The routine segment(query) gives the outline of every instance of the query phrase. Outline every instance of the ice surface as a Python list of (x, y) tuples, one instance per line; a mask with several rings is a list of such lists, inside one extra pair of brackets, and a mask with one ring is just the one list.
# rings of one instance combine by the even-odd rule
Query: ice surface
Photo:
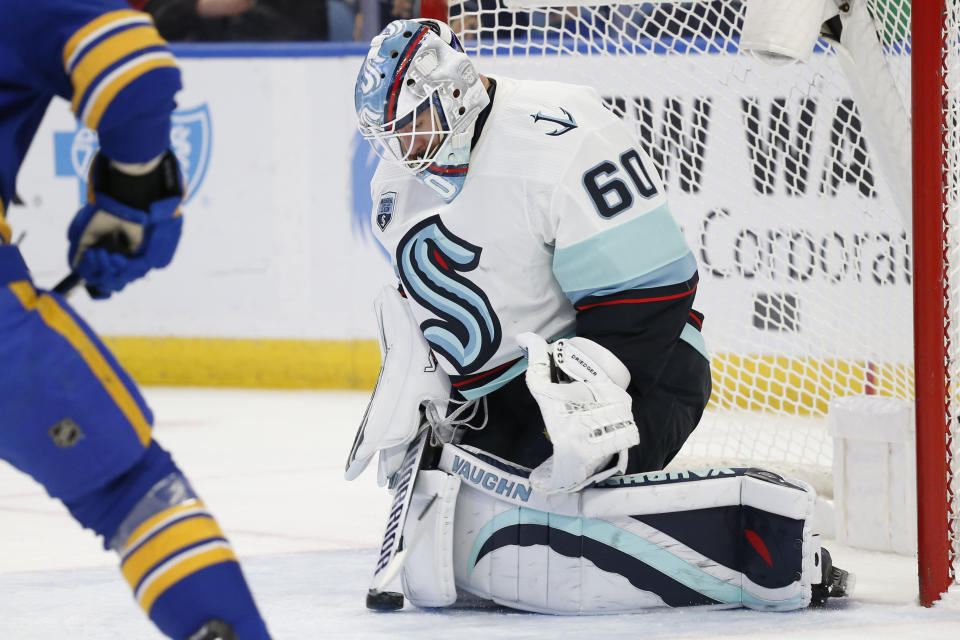
[[(826, 609), (781, 614), (746, 611), (665, 610), (633, 615), (572, 618), (498, 611), (425, 611), (407, 607), (396, 613), (371, 613), (363, 604), (388, 503), (387, 493), (376, 486), (373, 468), (353, 484), (342, 480), (343, 465), (366, 401), (366, 393), (326, 392), (281, 392), (150, 388), (145, 392), (157, 416), (156, 438), (173, 453), (231, 539), (274, 636), (279, 639), (338, 638), (544, 638), (548, 637), (647, 638), (843, 638), (948, 638), (960, 634), (960, 597), (953, 593), (945, 604), (928, 610), (916, 605), (916, 558), (847, 549), (826, 542), (836, 563), (857, 573), (857, 591), (853, 600), (832, 602)], [(115, 556), (104, 551), (90, 532), (85, 532), (29, 478), (0, 463), (0, 640), (160, 638), (136, 606), (116, 567)]]

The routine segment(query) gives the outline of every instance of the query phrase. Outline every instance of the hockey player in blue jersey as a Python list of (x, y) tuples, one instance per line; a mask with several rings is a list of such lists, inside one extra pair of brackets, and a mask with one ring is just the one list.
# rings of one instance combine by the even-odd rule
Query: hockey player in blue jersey
[(659, 606), (705, 606), (792, 610), (845, 593), (846, 573), (834, 570), (811, 528), (814, 494), (809, 485), (754, 468), (661, 473), (699, 422), (711, 392), (709, 356), (700, 330), (704, 317), (692, 307), (698, 284), (697, 263), (670, 211), (668, 195), (655, 167), (628, 126), (607, 110), (592, 87), (479, 74), (446, 24), (424, 20), (392, 22), (373, 40), (358, 77), (354, 94), (360, 130), (383, 158), (371, 183), (373, 234), (390, 255), (400, 283), (386, 287), (377, 302), (382, 357), (381, 374), (348, 461), (346, 476), (352, 480), (379, 453), (379, 479), (395, 492), (368, 606), (388, 609), (399, 602), (378, 591), (401, 564), (404, 592), (416, 605), (436, 607), (480, 599), (531, 611), (580, 614), (630, 611)]
[(269, 636), (228, 540), (168, 453), (151, 436), (153, 417), (138, 389), (103, 344), (61, 296), (36, 287), (13, 238), (5, 213), (14, 197), (18, 170), (50, 101), (57, 96), (69, 101), (78, 120), (98, 133), (101, 149), (90, 168), (88, 200), (69, 225), (69, 264), (96, 297), (108, 297), (132, 281), (171, 262), (181, 233), (183, 186), (176, 158), (169, 149), (170, 119), (181, 78), (175, 60), (147, 14), (132, 10), (120, 0), (0, 0), (0, 457), (40, 482), (50, 495), (61, 500), (79, 523), (103, 537), (105, 547), (120, 554), (121, 570), (139, 605), (163, 633), (171, 638), (263, 640)]

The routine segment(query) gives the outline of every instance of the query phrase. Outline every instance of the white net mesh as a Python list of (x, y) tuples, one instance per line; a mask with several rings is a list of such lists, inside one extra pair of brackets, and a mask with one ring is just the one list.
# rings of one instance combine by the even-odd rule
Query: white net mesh
[[(482, 72), (592, 84), (615, 113), (631, 122), (641, 145), (651, 154), (667, 184), (672, 209), (698, 259), (701, 279), (696, 306), (706, 314), (704, 333), (713, 356), (714, 395), (707, 415), (684, 449), (679, 464), (754, 464), (807, 477), (821, 493), (830, 494), (833, 447), (824, 420), (830, 400), (845, 395), (876, 394), (912, 398), (911, 284), (908, 232), (895, 202), (909, 184), (897, 167), (909, 166), (909, 129), (890, 158), (868, 142), (867, 129), (893, 132), (882, 120), (867, 124), (833, 47), (822, 39), (807, 63), (772, 66), (738, 50), (745, 5), (734, 0), (526, 8), (506, 8), (492, 0), (454, 0), (449, 8), (450, 21)], [(879, 34), (883, 52), (875, 67), (860, 73), (867, 86), (878, 85), (879, 73), (892, 79), (890, 94), (877, 102), (881, 114), (887, 107), (909, 105), (909, 7), (896, 0), (870, 2), (871, 31)]]
[[(873, 394), (913, 400), (910, 115), (910, 0), (853, 0), (843, 17), (842, 46), (836, 45), (836, 20), (830, 38), (821, 38), (807, 62), (772, 66), (739, 49), (746, 5), (736, 0), (630, 3), (578, 0), (556, 7), (543, 0), (451, 0), (447, 17), (482, 71), (524, 78), (553, 79), (593, 85), (613, 111), (632, 124), (638, 140), (656, 162), (669, 192), (672, 209), (698, 259), (701, 279), (696, 306), (707, 315), (703, 330), (713, 357), (713, 398), (705, 418), (683, 450), (675, 465), (754, 464), (806, 477), (821, 494), (831, 495), (833, 445), (825, 420), (830, 401), (841, 396)], [(960, 95), (952, 89), (960, 84), (960, 4), (946, 1), (943, 170), (948, 388), (947, 472), (952, 582), (960, 573), (960, 475), (957, 471), (960, 435)]]

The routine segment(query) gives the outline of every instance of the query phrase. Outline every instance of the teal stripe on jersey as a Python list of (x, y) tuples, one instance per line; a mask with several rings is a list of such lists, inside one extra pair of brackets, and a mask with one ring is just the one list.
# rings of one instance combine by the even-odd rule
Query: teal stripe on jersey
[[(504, 372), (489, 382), (479, 387), (468, 390), (459, 389), (462, 396), (468, 400), (474, 400), (484, 396), (504, 386), (516, 377), (525, 374), (528, 364), (528, 359), (520, 354), (515, 355), (521, 355), (520, 359)], [(548, 343), (552, 343), (562, 338), (572, 338), (575, 334), (572, 328), (546, 339)]]
[(660, 268), (632, 279), (623, 281), (611, 286), (603, 288), (594, 288), (578, 291), (564, 291), (568, 298), (574, 304), (589, 296), (601, 296), (614, 294), (629, 290), (644, 289), (678, 284), (690, 280), (697, 270), (697, 265), (692, 253), (688, 252), (684, 257)]
[(574, 303), (589, 295), (605, 295), (631, 289), (665, 286), (684, 282), (690, 279), (696, 271), (696, 262), (666, 204), (650, 212), (570, 246), (556, 249), (553, 261), (553, 271), (566, 295)]
[(684, 325), (680, 338), (688, 343), (698, 351), (705, 359), (710, 360), (703, 335), (698, 330), (688, 323)]
[(486, 395), (504, 386), (516, 377), (525, 373), (528, 362), (524, 356), (499, 376), (482, 386), (473, 389), (465, 390), (459, 390), (462, 396), (468, 400), (474, 400)]

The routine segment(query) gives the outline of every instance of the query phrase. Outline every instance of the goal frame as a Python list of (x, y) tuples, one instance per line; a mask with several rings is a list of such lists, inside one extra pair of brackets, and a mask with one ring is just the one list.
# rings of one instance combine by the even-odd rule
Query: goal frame
[(950, 486), (951, 421), (957, 418), (950, 415), (949, 403), (951, 383), (947, 348), (949, 319), (947, 219), (946, 121), (947, 91), (945, 68), (946, 34), (946, 0), (911, 3), (911, 63), (913, 219), (913, 301), (917, 480), (918, 570), (920, 603), (928, 607), (948, 590), (954, 578), (952, 570), (952, 504)]

